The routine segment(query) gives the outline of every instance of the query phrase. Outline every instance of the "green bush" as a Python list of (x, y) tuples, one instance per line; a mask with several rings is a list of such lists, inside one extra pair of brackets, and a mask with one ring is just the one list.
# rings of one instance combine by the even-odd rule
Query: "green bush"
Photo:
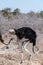
[(20, 9), (16, 8), (13, 12), (13, 15), (19, 14), (20, 13)]

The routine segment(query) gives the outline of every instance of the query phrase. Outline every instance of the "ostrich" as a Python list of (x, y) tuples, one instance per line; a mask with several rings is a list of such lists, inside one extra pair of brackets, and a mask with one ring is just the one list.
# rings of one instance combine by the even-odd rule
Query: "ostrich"
[[(36, 44), (36, 38), (37, 36), (35, 31), (29, 27), (21, 27), (23, 28), (15, 29), (14, 28), (15, 34), (17, 37), (17, 39), (22, 40), (24, 37), (26, 40), (22, 42), (21, 48), (21, 52), (22, 56), (21, 63), (23, 63), (23, 48), (30, 54), (30, 58), (29, 59), (31, 58), (31, 54), (30, 51), (25, 47), (28, 45), (28, 41), (33, 44), (32, 50), (35, 55), (35, 53), (34, 48)], [(24, 46), (24, 42), (26, 42), (25, 44)]]

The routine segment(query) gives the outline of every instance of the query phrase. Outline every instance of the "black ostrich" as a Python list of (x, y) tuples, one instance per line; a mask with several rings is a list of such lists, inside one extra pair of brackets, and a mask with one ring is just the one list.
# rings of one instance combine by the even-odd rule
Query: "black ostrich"
[[(36, 36), (37, 38), (36, 32), (32, 29), (28, 27), (23, 27), (18, 29), (13, 29), (15, 30), (15, 34), (20, 41), (22, 38), (25, 38), (26, 40), (22, 42), (21, 49), (22, 47), (21, 51), (22, 55), (22, 58), (21, 63), (23, 63), (23, 61), (23, 46), (25, 50), (29, 53), (30, 53), (30, 58), (31, 56), (31, 54), (29, 50), (27, 49), (26, 48), (27, 44), (28, 46), (28, 41), (33, 44), (32, 50), (34, 54), (35, 53), (34, 50), (34, 48), (36, 44)], [(24, 46), (24, 42), (26, 42), (25, 44)]]

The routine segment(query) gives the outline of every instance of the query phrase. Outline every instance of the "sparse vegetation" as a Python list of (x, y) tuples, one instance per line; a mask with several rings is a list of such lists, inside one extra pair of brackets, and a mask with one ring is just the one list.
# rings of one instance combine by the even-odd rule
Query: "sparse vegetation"
[[(43, 11), (39, 12), (35, 13), (37, 12), (31, 11), (27, 13), (22, 13), (21, 14), (20, 9), (17, 8), (13, 11), (12, 12), (10, 8), (6, 8), (2, 10), (0, 14), (0, 23), (2, 26), (3, 31), (2, 29), (2, 31), (5, 33), (4, 31), (7, 31), (10, 29), (8, 28), (17, 28), (25, 26), (30, 26), (34, 28), (34, 29), (38, 28), (37, 29), (41, 30), (42, 27), (43, 29), (43, 18), (42, 14), (43, 16)], [(40, 23), (41, 20), (42, 23)], [(16, 17), (16, 15), (17, 15), (17, 16)], [(3, 18), (4, 17), (6, 18)], [(6, 21), (7, 21), (7, 22), (6, 23)], [(33, 22), (35, 23), (32, 23)], [(2, 25), (2, 24), (3, 24), (4, 25)], [(41, 24), (41, 25), (40, 26), (40, 24)], [(39, 26), (41, 27), (38, 27)], [(4, 29), (5, 29), (6, 30), (4, 30)], [(43, 30), (42, 31), (43, 33)]]
[[(37, 34), (37, 38), (36, 43), (37, 43), (35, 49), (36, 53), (36, 55), (32, 53), (31, 47), (32, 48), (33, 48), (31, 44), (28, 45), (27, 48), (30, 52), (31, 51), (32, 54), (31, 61), (27, 61), (29, 60), (28, 54), (29, 55), (26, 51), (25, 53), (25, 50), (23, 50), (24, 58), (23, 57), (24, 60), (23, 65), (43, 65), (43, 12), (39, 12), (35, 13), (36, 12), (30, 12), (31, 15), (29, 15), (29, 11), (26, 15), (26, 13), (21, 13), (20, 12), (20, 10), (15, 9), (12, 13), (9, 8), (5, 9), (4, 8), (1, 12), (0, 10), (0, 30), (2, 34), (2, 36), (6, 44), (7, 44), (12, 36), (13, 40), (12, 40), (10, 45), (9, 43), (9, 49), (6, 49), (6, 45), (5, 47), (0, 41), (0, 65), (22, 65), (20, 63), (21, 57), (21, 53), (19, 51), (21, 50), (18, 48), (18, 44), (16, 43), (21, 43), (21, 41), (19, 42), (17, 42), (17, 36), (9, 34), (9, 29), (13, 29), (16, 28), (16, 29), (26, 26), (26, 27), (30, 27), (34, 30), (35, 30)], [(13, 17), (8, 20), (7, 16), (8, 18), (10, 15), (11, 13), (11, 17)], [(38, 49), (36, 49), (38, 46), (39, 50), (41, 51), (38, 51)], [(17, 13), (15, 13), (16, 10)], [(5, 13), (4, 14), (4, 15), (1, 14)], [(14, 11), (14, 16), (13, 14)], [(19, 12), (20, 14), (19, 16)], [(5, 14), (5, 18), (4, 16)], [(29, 41), (28, 43), (30, 43)], [(36, 15), (35, 16), (35, 14), (36, 14)], [(38, 16), (38, 17), (37, 18), (37, 16)], [(22, 39), (22, 41), (23, 41), (23, 40)], [(17, 53), (17, 51), (18, 51), (18, 52)]]

